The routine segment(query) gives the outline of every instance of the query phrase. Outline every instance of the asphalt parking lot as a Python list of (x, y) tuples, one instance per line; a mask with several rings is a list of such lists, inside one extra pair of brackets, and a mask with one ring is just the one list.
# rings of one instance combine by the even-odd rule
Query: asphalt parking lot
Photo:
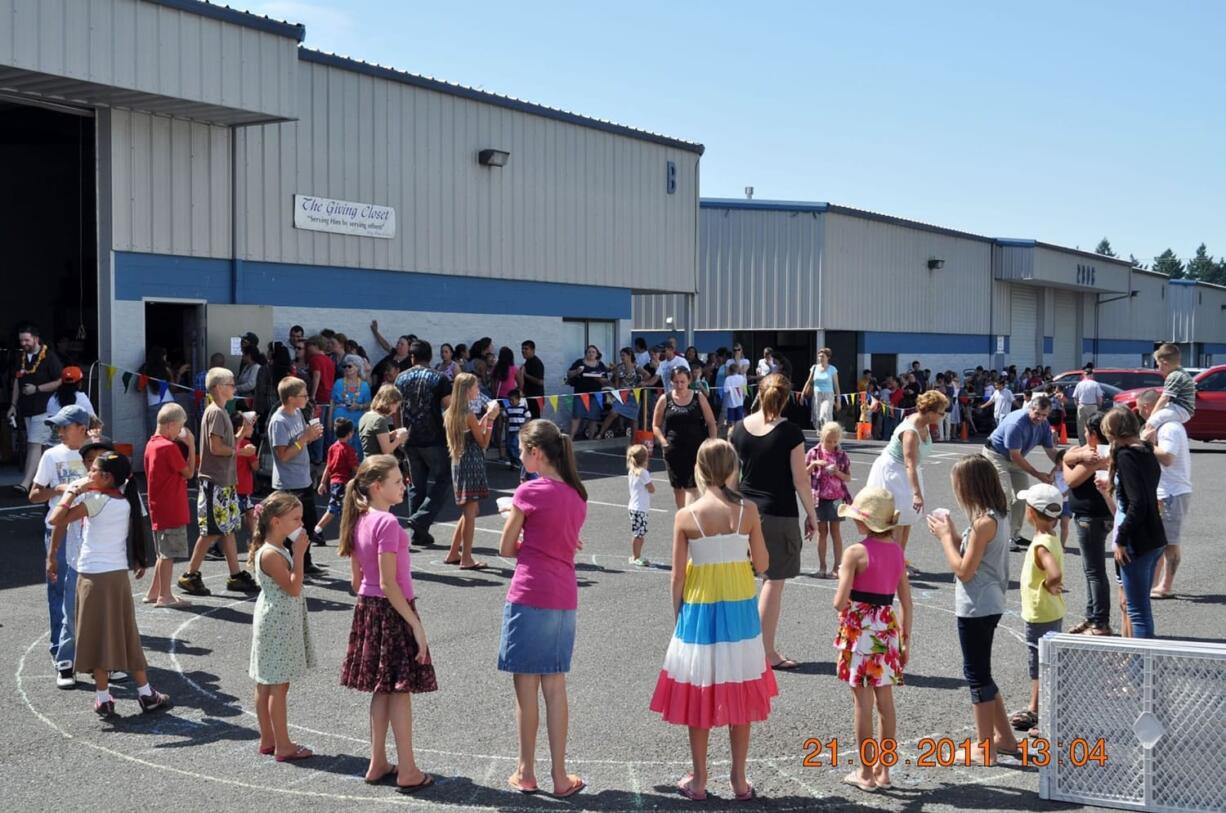
[[(130, 684), (116, 691), (120, 720), (105, 723), (92, 713), (91, 685), (59, 692), (46, 651), (47, 620), (41, 573), (40, 511), (8, 500), (0, 506), (7, 561), (0, 578), (6, 612), (0, 618), (0, 646), (5, 654), (0, 687), (9, 704), (0, 739), (5, 807), (11, 810), (128, 810), (138, 806), (181, 811), (270, 809), (273, 805), (328, 812), (356, 803), (393, 805), (424, 810), (626, 810), (691, 808), (672, 788), (689, 763), (686, 731), (663, 723), (647, 709), (671, 628), (667, 566), (630, 567), (624, 464), (616, 449), (579, 455), (591, 498), (579, 566), (579, 631), (570, 683), (570, 767), (588, 782), (588, 790), (564, 801), (512, 793), (504, 781), (513, 768), (516, 740), (510, 679), (495, 669), (502, 603), (513, 563), (496, 556), (499, 522), (492, 496), (478, 521), (477, 552), (491, 569), (463, 574), (442, 562), (449, 527), (435, 528), (441, 546), (412, 554), (415, 584), (439, 679), (440, 692), (414, 697), (416, 752), (420, 766), (437, 777), (437, 785), (411, 798), (360, 782), (366, 761), (367, 697), (337, 685), (353, 605), (344, 564), (331, 546), (314, 554), (336, 576), (313, 583), (307, 592), (319, 667), (290, 691), (289, 716), (297, 740), (315, 749), (317, 757), (291, 766), (257, 755), (252, 681), (247, 677), (252, 599), (224, 592), (224, 564), (205, 563), (206, 582), (217, 592), (184, 612), (136, 605), (154, 686), (171, 695), (177, 707), (163, 715), (139, 716)], [(769, 720), (753, 728), (750, 773), (760, 799), (734, 804), (727, 784), (727, 737), (712, 738), (712, 807), (773, 810), (1031, 810), (1076, 809), (1038, 799), (1038, 771), (1007, 761), (997, 768), (896, 768), (893, 789), (867, 795), (838, 782), (849, 767), (802, 768), (806, 739), (853, 741), (850, 692), (834, 678), (832, 582), (814, 578), (816, 550), (805, 548), (803, 575), (787, 586), (779, 638), (782, 653), (803, 663), (797, 672), (777, 674), (780, 691)], [(953, 620), (952, 580), (934, 539), (917, 529), (908, 554), (924, 574), (913, 581), (917, 606), (912, 657), (904, 687), (896, 690), (901, 757), (915, 758), (921, 737), (964, 738), (974, 733)], [(1195, 444), (1193, 462), (1196, 493), (1174, 600), (1155, 604), (1158, 635), (1211, 639), (1222, 634), (1226, 565), (1216, 552), (1219, 511), (1212, 510), (1226, 480), (1226, 445)], [(1017, 592), (1013, 590), (994, 652), (994, 670), (1010, 710), (1024, 705), (1028, 683)], [(941, 444), (925, 472), (930, 507), (953, 506), (948, 478), (950, 464), (975, 445)], [(645, 556), (666, 564), (672, 517), (671, 497), (659, 476)], [(1079, 619), (1085, 592), (1076, 550), (1068, 555), (1068, 625)], [(850, 444), (855, 487), (862, 486), (879, 443)], [(492, 487), (510, 491), (515, 475), (491, 465)], [(537, 756), (543, 779), (548, 756), (543, 731)], [(1021, 556), (1012, 554), (1015, 580)]]

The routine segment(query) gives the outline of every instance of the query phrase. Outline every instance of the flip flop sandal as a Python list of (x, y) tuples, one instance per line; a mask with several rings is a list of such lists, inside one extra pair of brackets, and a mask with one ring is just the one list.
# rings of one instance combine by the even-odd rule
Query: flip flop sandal
[(693, 773), (689, 773), (676, 783), (676, 788), (680, 795), (692, 801), (707, 801), (707, 791), (694, 791), (691, 784), (694, 778)]
[(1170, 599), (1173, 595), (1170, 593), (1158, 590), (1150, 591), (1150, 598), (1153, 600), (1163, 600)]
[(843, 777), (842, 782), (857, 788), (862, 791), (871, 793), (876, 791), (877, 787), (875, 783), (871, 781), (865, 782), (854, 772)]
[(445, 559), (442, 563), (446, 565), (459, 565), (461, 560), (457, 559), (453, 560), (449, 560)]
[(775, 664), (771, 664), (771, 669), (779, 671), (790, 671), (798, 669), (801, 664), (789, 658), (785, 658)]
[(516, 779), (515, 774), (507, 779), (509, 787), (525, 795), (535, 794), (539, 792), (539, 786), (535, 784), (530, 785)]
[(418, 783), (410, 785), (404, 785), (396, 784), (398, 791), (403, 794), (412, 794), (417, 792), (434, 784), (434, 778), (429, 774), (424, 774), (423, 780)]
[(488, 565), (484, 562), (476, 562), (472, 565), (465, 566), (461, 565), (459, 569), (467, 571), (475, 571), (487, 569)]
[(571, 786), (571, 787), (561, 792), (556, 791), (552, 794), (554, 798), (567, 798), (579, 792), (585, 788), (586, 784), (582, 779), (576, 778), (576, 780)]
[(398, 772), (398, 765), (392, 765), (385, 773), (375, 779), (363, 778), (366, 785), (376, 785), (383, 784), (389, 779), (395, 776)]
[(749, 801), (756, 798), (756, 790), (752, 784), (753, 783), (748, 783), (748, 789), (743, 793), (735, 794), (733, 798), (737, 801)]
[(275, 752), (275, 746), (266, 746), (264, 747), (258, 747), (258, 753), (261, 755), (273, 755)]
[(279, 755), (274, 757), (277, 762), (290, 762), (304, 760), (314, 755), (312, 751), (304, 746), (299, 745), (293, 753), (286, 755)]

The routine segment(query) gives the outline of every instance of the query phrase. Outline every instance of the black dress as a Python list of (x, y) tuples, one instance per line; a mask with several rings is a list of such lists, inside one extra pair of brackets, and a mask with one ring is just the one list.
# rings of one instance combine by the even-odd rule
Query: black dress
[(666, 404), (664, 412), (663, 429), (669, 447), (662, 452), (669, 476), (670, 485), (674, 488), (690, 489), (697, 487), (694, 475), (698, 448), (708, 436), (708, 430), (700, 402), (701, 394), (694, 392), (689, 403), (683, 406), (675, 401), (671, 391), (666, 394)]

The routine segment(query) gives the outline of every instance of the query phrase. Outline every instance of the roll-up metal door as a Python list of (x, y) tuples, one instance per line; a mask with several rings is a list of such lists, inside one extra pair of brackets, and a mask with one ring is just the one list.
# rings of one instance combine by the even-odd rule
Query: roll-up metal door
[(1010, 363), (1018, 367), (1019, 372), (1026, 367), (1033, 366), (1038, 358), (1037, 332), (1038, 314), (1036, 289), (1021, 285), (1012, 285), (1011, 290), (1011, 320)]
[(1077, 348), (1079, 341), (1077, 326), (1077, 294), (1067, 291), (1055, 291), (1053, 346), (1052, 357), (1048, 362), (1056, 373), (1077, 368)]

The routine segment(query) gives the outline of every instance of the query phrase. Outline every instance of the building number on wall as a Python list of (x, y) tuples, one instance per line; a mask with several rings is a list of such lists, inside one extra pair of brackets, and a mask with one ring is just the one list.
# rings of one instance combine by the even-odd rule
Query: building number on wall
[(666, 168), (666, 190), (667, 194), (674, 194), (677, 186), (677, 178), (676, 163), (673, 161), (667, 161)]
[(1077, 284), (1092, 286), (1095, 284), (1096, 269), (1092, 266), (1081, 264), (1077, 264)]

